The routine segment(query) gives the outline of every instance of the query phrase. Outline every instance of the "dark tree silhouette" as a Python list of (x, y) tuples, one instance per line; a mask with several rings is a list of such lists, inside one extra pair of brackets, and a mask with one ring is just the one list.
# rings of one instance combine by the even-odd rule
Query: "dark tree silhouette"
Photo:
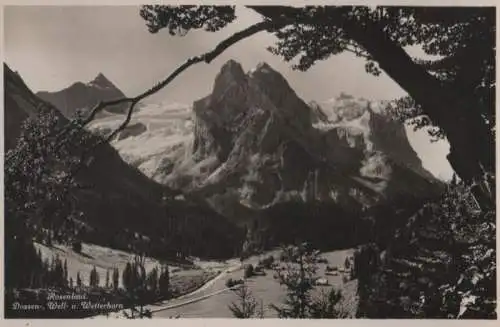
[(80, 276), (80, 272), (77, 272), (76, 282), (77, 286), (78, 287), (82, 287), (83, 284)]
[(112, 283), (113, 289), (116, 291), (119, 287), (119, 272), (118, 268), (114, 268), (113, 270)]
[(263, 312), (258, 312), (258, 305), (257, 301), (249, 289), (247, 285), (243, 284), (241, 286), (232, 290), (238, 298), (238, 302), (233, 302), (228, 306), (231, 312), (235, 318), (244, 319), (255, 318), (263, 316)]
[(99, 287), (99, 274), (97, 271), (96, 267), (94, 266), (90, 273), (90, 277), (89, 286), (93, 288), (95, 288)]

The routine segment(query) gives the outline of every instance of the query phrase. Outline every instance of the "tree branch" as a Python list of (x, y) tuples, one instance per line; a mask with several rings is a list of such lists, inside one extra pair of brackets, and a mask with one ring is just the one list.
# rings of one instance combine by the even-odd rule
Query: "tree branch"
[[(165, 87), (184, 71), (193, 65), (201, 62), (210, 63), (227, 49), (236, 43), (261, 31), (270, 30), (282, 27), (291, 22), (288, 18), (275, 21), (266, 20), (250, 26), (245, 29), (235, 33), (226, 39), (220, 42), (214, 49), (199, 56), (192, 57), (177, 68), (166, 78), (148, 90), (133, 98), (125, 98), (108, 101), (99, 102), (90, 112), (88, 116), (81, 122), (76, 119), (68, 123), (58, 136), (58, 139), (67, 133), (76, 125), (80, 128), (84, 127), (94, 119), (98, 112), (102, 111), (105, 107), (125, 103), (130, 103), (125, 120), (114, 130), (109, 135), (93, 146), (89, 150), (84, 152), (80, 158), (80, 164), (86, 159), (87, 154), (101, 144), (111, 141), (119, 132), (126, 128), (131, 120), (134, 108), (140, 101), (156, 93)], [(70, 175), (73, 176), (81, 169), (79, 168)]]
[(355, 46), (352, 48), (351, 49), (348, 45), (344, 46), (344, 51), (350, 52), (354, 54), (359, 57), (365, 58), (366, 59), (370, 59), (370, 56), (362, 51), (360, 50)]
[(92, 109), (87, 117), (80, 123), (74, 120), (69, 123), (63, 130), (61, 136), (67, 132), (72, 127), (77, 124), (81, 127), (85, 126), (93, 120), (97, 114), (102, 111), (105, 107), (125, 103), (130, 103), (129, 109), (125, 120), (107, 139), (111, 138), (126, 127), (131, 118), (132, 111), (136, 104), (142, 100), (156, 93), (165, 87), (184, 71), (193, 65), (201, 62), (210, 63), (227, 49), (236, 43), (261, 31), (282, 27), (291, 20), (271, 21), (267, 20), (255, 24), (234, 34), (222, 41), (212, 50), (201, 55), (193, 57), (189, 59), (176, 69), (165, 79), (148, 90), (132, 98), (124, 98), (107, 101), (101, 101)]
[(111, 134), (106, 137), (102, 143), (109, 142), (121, 131), (127, 126), (130, 121), (132, 117), (133, 110), (135, 106), (138, 102), (134, 102), (136, 101), (132, 102), (129, 108), (127, 113), (126, 118), (119, 127), (114, 130)]

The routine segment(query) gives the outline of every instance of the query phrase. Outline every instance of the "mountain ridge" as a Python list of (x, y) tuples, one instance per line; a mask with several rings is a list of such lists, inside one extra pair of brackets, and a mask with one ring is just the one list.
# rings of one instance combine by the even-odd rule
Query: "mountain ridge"
[[(103, 144), (92, 152), (88, 166), (76, 176), (79, 181), (90, 187), (75, 191), (76, 209), (84, 214), (82, 218), (89, 229), (85, 241), (126, 250), (135, 234), (147, 236), (151, 241), (151, 250), (159, 257), (173, 253), (179, 248), (188, 249), (195, 255), (206, 256), (230, 256), (239, 244), (241, 231), (229, 223), (221, 216), (208, 207), (204, 201), (191, 196), (180, 199), (174, 197), (180, 193), (162, 184), (157, 183), (123, 160), (116, 149), (108, 144)], [(37, 117), (39, 106), (45, 106), (56, 114), (62, 127), (68, 121), (53, 105), (37, 97), (26, 85), (19, 74), (14, 73), (4, 62), (5, 117), (10, 126), (5, 133), (6, 150), (13, 148), (16, 144), (21, 131), (23, 121), (30, 117)], [(205, 239), (211, 239), (210, 247), (199, 240), (202, 233), (206, 234)], [(183, 238), (175, 234), (173, 227), (182, 228)], [(191, 227), (183, 227), (188, 220), (192, 223)]]
[[(60, 110), (66, 118), (70, 119), (75, 117), (78, 111), (80, 111), (85, 114), (100, 101), (113, 100), (126, 97), (124, 93), (101, 72), (97, 76), (86, 84), (80, 81), (76, 82), (61, 90), (52, 92), (46, 91), (40, 91), (36, 93), (37, 96), (49, 102)], [(127, 106), (123, 104), (106, 107), (103, 112), (99, 113), (99, 117), (103, 117), (110, 113), (121, 114), (126, 113)]]
[[(312, 197), (316, 200), (331, 200), (349, 203), (353, 200), (365, 205), (405, 193), (412, 193), (391, 180), (392, 173), (417, 183), (416, 192), (438, 189), (439, 182), (421, 166), (421, 161), (411, 147), (402, 126), (395, 122), (382, 119), (383, 115), (372, 110), (369, 105), (356, 108), (358, 113), (347, 110), (343, 118), (346, 123), (367, 114), (364, 130), (356, 131), (344, 125), (336, 128), (318, 129), (313, 122), (314, 110), (298, 97), (283, 76), (266, 63), (262, 63), (243, 76), (241, 65), (234, 61), (228, 61), (217, 76), (211, 94), (193, 103), (193, 109), (195, 126), (192, 153), (198, 163), (213, 157), (219, 162), (207, 168), (208, 172), (196, 184), (180, 186), (206, 197), (228, 196), (255, 209), (263, 209), (282, 201), (281, 197), (301, 198), (306, 202), (309, 174), (320, 174), (320, 187), (315, 187), (320, 192)], [(384, 134), (384, 127), (398, 132), (395, 139), (402, 142), (400, 146)], [(339, 187), (344, 190), (339, 191), (343, 200), (327, 195)], [(169, 175), (176, 175), (175, 166)], [(359, 196), (350, 194), (355, 189)], [(364, 135), (376, 131), (377, 135)], [(368, 202), (361, 198), (372, 198)]]
[[(349, 206), (369, 206), (405, 194), (409, 196), (423, 196), (441, 191), (442, 183), (423, 168), (421, 160), (410, 145), (403, 125), (391, 119), (384, 111), (380, 103), (343, 94), (332, 101), (308, 104), (298, 96), (283, 76), (265, 62), (246, 72), (236, 60), (230, 60), (224, 64), (215, 78), (210, 94), (193, 102), (192, 107), (141, 109), (131, 123), (143, 122), (148, 129), (137, 135), (113, 142), (125, 159), (135, 163), (150, 177), (172, 188), (207, 199), (216, 210), (233, 219), (237, 216), (254, 216), (258, 211), (286, 201), (333, 201)], [(105, 119), (98, 119), (90, 128), (103, 128)], [(111, 126), (112, 120), (106, 119), (107, 126)]]

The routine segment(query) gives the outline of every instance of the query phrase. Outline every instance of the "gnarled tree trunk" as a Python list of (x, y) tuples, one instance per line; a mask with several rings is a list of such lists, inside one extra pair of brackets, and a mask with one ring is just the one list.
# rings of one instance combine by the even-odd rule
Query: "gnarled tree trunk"
[(493, 182), (488, 176), (494, 176), (495, 170), (495, 144), (493, 134), (478, 110), (479, 104), (475, 103), (471, 98), (454, 91), (449, 85), (445, 85), (412, 60), (410, 56), (398, 45), (387, 37), (380, 27), (375, 24), (366, 27), (362, 27), (354, 23), (344, 24), (345, 31), (360, 45), (368, 51), (379, 64), (381, 68), (409, 94), (422, 108), (432, 121), (444, 131), (450, 144), (450, 152), (447, 158), (454, 170), (460, 178), (473, 186), (474, 194), (480, 206), (485, 209), (495, 207), (495, 192)]
[(358, 21), (343, 19), (341, 7), (330, 10), (324, 19), (312, 19), (300, 15), (301, 8), (277, 6), (249, 6), (254, 10), (268, 19), (272, 20), (279, 19), (285, 16), (302, 18), (304, 23), (313, 25), (317, 23), (323, 24), (329, 22), (341, 26), (351, 39), (355, 41), (367, 51), (385, 72), (409, 94), (422, 108), (427, 116), (444, 131), (450, 144), (450, 152), (447, 158), (454, 170), (461, 179), (474, 186), (473, 192), (480, 206), (485, 209), (494, 208), (495, 204), (495, 194), (494, 179), (489, 177), (495, 176), (495, 143), (493, 134), (485, 120), (481, 117), (479, 104), (473, 97), (461, 93), (460, 89), (443, 83), (433, 76), (422, 66), (414, 62), (401, 46), (391, 40), (383, 30), (383, 27), (366, 19), (366, 24), (362, 24)]

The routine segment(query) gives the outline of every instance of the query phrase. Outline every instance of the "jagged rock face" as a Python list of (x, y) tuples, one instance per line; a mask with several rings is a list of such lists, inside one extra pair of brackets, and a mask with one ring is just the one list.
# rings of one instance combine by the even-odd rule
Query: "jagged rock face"
[[(195, 136), (193, 150), (195, 160), (203, 160), (208, 157), (215, 156), (220, 164), (203, 182), (201, 187), (195, 186), (195, 190), (207, 194), (225, 193), (228, 188), (232, 188), (229, 192), (237, 192), (241, 200), (263, 206), (274, 202), (278, 191), (293, 191), (302, 187), (309, 169), (307, 160), (295, 160), (296, 156), (307, 157), (307, 152), (298, 144), (308, 140), (312, 126), (310, 120), (310, 108), (296, 96), (282, 76), (267, 65), (260, 65), (248, 75), (244, 74), (241, 66), (232, 60), (223, 66), (215, 82), (212, 95), (194, 103), (193, 109), (195, 114)], [(279, 110), (281, 105), (286, 105), (288, 111)], [(269, 90), (270, 85), (274, 85), (273, 89)], [(308, 136), (301, 137), (301, 132)], [(287, 94), (295, 95), (290, 98)]]
[[(346, 95), (324, 102), (307, 104), (299, 98), (284, 78), (267, 64), (261, 64), (246, 74), (236, 61), (228, 61), (216, 77), (211, 94), (193, 103), (192, 109), (187, 106), (145, 108), (134, 114), (132, 124), (139, 122), (147, 126), (147, 131), (112, 143), (127, 161), (139, 167), (145, 174), (166, 185), (206, 199), (220, 212), (234, 219), (242, 219), (270, 206), (287, 201), (330, 201), (352, 207), (368, 206), (403, 194), (426, 195), (440, 189), (440, 185), (431, 174), (426, 171), (408, 141), (403, 124), (390, 119), (384, 112), (381, 105)], [(94, 126), (103, 125), (105, 121), (114, 118), (109, 117), (95, 122)]]
[[(362, 149), (367, 160), (372, 156), (379, 158), (383, 156), (388, 158), (393, 162), (399, 165), (409, 168), (420, 175), (431, 181), (435, 179), (430, 173), (423, 168), (421, 160), (410, 144), (403, 124), (391, 118), (385, 111), (382, 103), (374, 103), (364, 99), (356, 99), (342, 93), (338, 98), (332, 99), (321, 104), (323, 111), (327, 113), (328, 118), (327, 122), (323, 121), (315, 124), (318, 129), (331, 133), (333, 131), (340, 132), (352, 147), (353, 143), (357, 138), (359, 146), (355, 146), (355, 148)], [(373, 163), (375, 159), (368, 160)]]
[(311, 122), (313, 123), (328, 122), (330, 118), (328, 116), (323, 110), (319, 104), (315, 101), (311, 101), (309, 104), (310, 109), (311, 107), (311, 113), (310, 111), (311, 117)]
[[(49, 102), (58, 108), (66, 118), (73, 118), (79, 109), (85, 114), (100, 101), (112, 100), (125, 97), (122, 91), (115, 86), (112, 82), (100, 72), (95, 79), (86, 84), (78, 82), (60, 91), (54, 92), (41, 91), (36, 94), (44, 100)], [(116, 113), (124, 113), (127, 109), (127, 105), (116, 105), (105, 108), (105, 112)]]
[(215, 81), (212, 94), (194, 103), (193, 109), (195, 117), (193, 156), (199, 162), (211, 157), (216, 159), (217, 163), (206, 177), (193, 184), (185, 187), (193, 192), (198, 192), (208, 198), (219, 198), (236, 199), (243, 205), (253, 209), (262, 209), (287, 200), (316, 201), (334, 201), (349, 205), (355, 204), (370, 205), (405, 192), (409, 193), (432, 192), (439, 188), (438, 183), (422, 166), (420, 160), (409, 144), (403, 125), (390, 119), (382, 110), (366, 101), (343, 95), (329, 108), (325, 108), (325, 104), (307, 104), (296, 95), (284, 78), (267, 64), (261, 64), (247, 74), (243, 73), (242, 66), (231, 60), (221, 70)]

